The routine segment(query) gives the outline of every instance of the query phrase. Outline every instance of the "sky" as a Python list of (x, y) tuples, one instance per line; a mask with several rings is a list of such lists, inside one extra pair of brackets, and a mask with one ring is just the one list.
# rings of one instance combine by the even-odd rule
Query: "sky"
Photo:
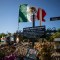
[[(34, 6), (35, 7), (44, 9), (46, 13), (46, 14), (45, 18), (44, 16), (45, 22), (41, 22), (43, 23), (41, 24), (46, 26), (46, 28), (51, 28), (56, 27), (57, 29), (60, 28), (60, 21), (56, 20), (58, 21), (50, 21), (51, 16), (52, 17), (56, 17), (60, 16), (60, 0), (0, 0), (0, 33), (5, 33), (9, 32), (13, 33), (17, 31), (18, 27), (18, 20), (19, 10), (19, 6), (22, 4), (28, 4), (30, 6)], [(32, 22), (20, 22), (19, 25), (19, 30), (21, 30), (22, 32), (23, 28), (28, 27), (32, 27)], [(36, 20), (35, 22), (35, 26), (39, 26), (40, 25), (40, 21)]]

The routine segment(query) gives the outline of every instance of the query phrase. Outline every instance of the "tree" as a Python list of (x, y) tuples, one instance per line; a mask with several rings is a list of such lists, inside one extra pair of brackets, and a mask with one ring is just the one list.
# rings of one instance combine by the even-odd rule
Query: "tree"
[(60, 32), (57, 32), (48, 37), (48, 41), (53, 41), (55, 37), (56, 38), (60, 38)]
[(8, 35), (4, 33), (1, 33), (0, 36), (1, 39), (2, 35), (4, 37)]
[(59, 32), (60, 32), (60, 28), (56, 31)]
[(57, 33), (53, 34), (53, 37), (56, 38), (60, 38), (60, 32), (55, 32)]

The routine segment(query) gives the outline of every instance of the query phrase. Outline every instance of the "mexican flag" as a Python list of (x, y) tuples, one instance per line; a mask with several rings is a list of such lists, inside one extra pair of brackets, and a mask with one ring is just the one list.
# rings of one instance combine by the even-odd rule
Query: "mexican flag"
[(19, 6), (19, 18), (18, 22), (31, 22), (31, 17), (32, 17), (30, 12), (30, 8), (27, 4), (23, 4)]

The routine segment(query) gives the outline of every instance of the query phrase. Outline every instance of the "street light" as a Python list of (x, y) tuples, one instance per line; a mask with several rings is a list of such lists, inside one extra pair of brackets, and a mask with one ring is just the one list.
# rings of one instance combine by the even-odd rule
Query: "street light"
[(16, 43), (19, 43), (19, 37), (16, 38)]

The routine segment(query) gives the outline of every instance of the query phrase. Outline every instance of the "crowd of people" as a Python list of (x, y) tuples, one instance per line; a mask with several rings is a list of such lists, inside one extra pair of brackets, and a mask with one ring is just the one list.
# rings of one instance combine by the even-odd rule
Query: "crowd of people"
[[(1, 45), (0, 48), (0, 60), (40, 60), (41, 59), (40, 55), (41, 57), (43, 53), (44, 55), (44, 53), (49, 51), (50, 52), (51, 49), (53, 49), (52, 45), (54, 45), (48, 42), (42, 42), (44, 43), (36, 42), (34, 45), (34, 47), (32, 47), (32, 42), (21, 42), (19, 43), (13, 43), (12, 45), (4, 44), (6, 45)], [(46, 50), (46, 51), (45, 52), (45, 50)], [(42, 52), (42, 53), (41, 54), (41, 52)], [(49, 54), (49, 53), (48, 53), (48, 54)]]
[(23, 43), (17, 43), (19, 44), (14, 43), (13, 45), (7, 45), (9, 44), (3, 45), (1, 45), (0, 48), (0, 60), (37, 60), (37, 49), (33, 48), (32, 47), (32, 43), (25, 44)]

